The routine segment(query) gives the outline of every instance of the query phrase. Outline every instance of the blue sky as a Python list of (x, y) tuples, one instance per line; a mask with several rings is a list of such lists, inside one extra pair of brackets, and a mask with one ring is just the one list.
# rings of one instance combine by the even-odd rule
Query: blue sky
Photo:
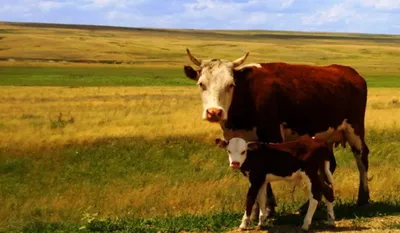
[(400, 0), (0, 0), (0, 21), (40, 22), (107, 25), (137, 27), (178, 28), (207, 29), (254, 29), (277, 30), (349, 32), (400, 34)]

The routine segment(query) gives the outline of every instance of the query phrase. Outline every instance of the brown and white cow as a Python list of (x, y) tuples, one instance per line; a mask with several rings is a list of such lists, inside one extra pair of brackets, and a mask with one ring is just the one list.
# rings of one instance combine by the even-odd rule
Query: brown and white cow
[[(185, 76), (197, 81), (200, 91), (203, 104), (203, 111), (202, 118), (207, 121), (220, 123), (224, 133), (239, 131), (254, 132), (254, 135), (246, 135), (262, 142), (282, 142), (283, 140), (280, 134), (280, 124), (284, 122), (299, 135), (314, 135), (325, 130), (330, 127), (337, 128), (346, 118), (354, 135), (352, 143), (350, 143), (359, 171), (359, 180), (358, 205), (369, 204), (369, 195), (367, 175), (369, 150), (364, 139), (365, 134), (364, 121), (367, 96), (367, 86), (365, 80), (351, 67), (339, 65), (319, 66), (280, 63), (249, 64), (241, 67), (249, 53), (234, 61), (230, 61), (218, 59), (202, 60), (193, 56), (187, 48), (190, 60), (200, 68), (194, 69), (190, 66), (184, 66)], [(274, 197), (271, 186), (267, 184), (267, 193), (269, 209), (273, 210), (275, 205)]]
[[(333, 183), (333, 178), (330, 168), (330, 160), (333, 155), (330, 144), (327, 140), (322, 140), (310, 137), (307, 135), (289, 142), (273, 144), (254, 142), (246, 142), (243, 138), (235, 137), (227, 141), (221, 138), (216, 139), (216, 144), (223, 148), (227, 149), (229, 156), (229, 163), (231, 167), (240, 169), (242, 173), (247, 174), (250, 182), (246, 200), (246, 209), (239, 229), (246, 229), (250, 221), (250, 216), (253, 206), (257, 200), (260, 212), (258, 225), (261, 226), (267, 218), (265, 186), (271, 182), (282, 180), (298, 183), (302, 180), (306, 183), (308, 189), (309, 199), (309, 204), (302, 228), (304, 230), (308, 230), (319, 201), (321, 201), (322, 196), (325, 197), (328, 214), (328, 224), (334, 226), (335, 224), (335, 217), (333, 207), (334, 198)], [(333, 133), (329, 133), (330, 137), (328, 139), (332, 138)]]

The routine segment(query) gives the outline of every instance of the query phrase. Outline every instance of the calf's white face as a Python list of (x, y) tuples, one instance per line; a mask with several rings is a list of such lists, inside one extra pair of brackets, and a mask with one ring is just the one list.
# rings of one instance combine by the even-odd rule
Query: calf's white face
[(232, 101), (233, 91), (235, 86), (233, 70), (244, 62), (248, 55), (248, 53), (242, 57), (234, 61), (228, 61), (219, 59), (205, 60), (201, 60), (193, 56), (187, 48), (187, 52), (191, 61), (200, 68), (197, 72), (190, 66), (185, 66), (185, 70), (186, 76), (196, 81), (200, 89), (201, 97), (203, 105), (203, 111), (202, 118), (210, 122), (220, 122), (226, 120), (228, 117), (228, 111)]
[(240, 168), (243, 164), (247, 157), (247, 154), (248, 146), (245, 140), (244, 139), (235, 137), (236, 138), (233, 138), (228, 141), (218, 138), (216, 139), (216, 143), (219, 147), (224, 148), (227, 150), (229, 157), (229, 161), (230, 167), (235, 168)]

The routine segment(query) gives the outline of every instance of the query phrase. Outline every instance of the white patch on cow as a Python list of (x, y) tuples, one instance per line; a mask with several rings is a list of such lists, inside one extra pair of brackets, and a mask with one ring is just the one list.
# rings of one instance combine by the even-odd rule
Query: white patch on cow
[(235, 68), (235, 70), (240, 70), (244, 68), (251, 67), (262, 68), (261, 64), (257, 63), (251, 63)]
[(351, 146), (355, 148), (361, 152), (362, 150), (362, 142), (360, 136), (356, 135), (354, 131), (354, 129), (351, 125), (347, 123), (347, 120), (345, 120), (342, 125), (344, 125), (344, 131), (346, 139), (350, 145)]
[(258, 194), (257, 199), (257, 200), (259, 207), (259, 219), (258, 226), (260, 226), (265, 223), (266, 220), (268, 216), (268, 214), (266, 206), (266, 183), (264, 183), (261, 187)]
[[(236, 137), (231, 139), (230, 138), (227, 148), (226, 148), (228, 152), (229, 156), (229, 163), (231, 167), (240, 168), (245, 160), (247, 156), (247, 144), (245, 140), (241, 138)], [(238, 163), (238, 166), (234, 166), (235, 163)]]
[[(292, 182), (296, 184), (299, 184), (305, 174), (305, 172), (299, 170), (295, 172), (290, 176), (284, 177), (278, 176), (271, 174), (267, 174), (266, 177), (266, 181), (269, 182), (281, 181)], [(304, 175), (303, 174), (304, 172)]]
[(222, 110), (222, 116), (220, 120), (226, 120), (229, 108), (232, 100), (234, 85), (235, 85), (233, 75), (233, 64), (232, 62), (215, 59), (217, 60), (210, 60), (212, 61), (203, 62), (201, 69), (201, 74), (198, 80), (198, 84), (200, 88), (203, 105), (203, 119), (207, 119), (207, 109), (218, 109)]
[(246, 229), (248, 225), (250, 222), (250, 217), (247, 217), (246, 211), (245, 211), (243, 216), (242, 221), (239, 227), (242, 231), (243, 230)]
[(306, 216), (305, 216), (303, 224), (302, 229), (308, 231), (310, 224), (311, 226), (313, 216), (317, 207), (318, 203), (318, 201), (317, 200), (313, 198), (312, 189), (312, 185), (311, 181), (308, 176), (304, 173), (302, 173), (302, 177), (307, 186), (309, 197), (309, 205)]
[(325, 161), (324, 167), (325, 173), (327, 177), (328, 181), (332, 184), (333, 187), (333, 176), (330, 170), (330, 161)]

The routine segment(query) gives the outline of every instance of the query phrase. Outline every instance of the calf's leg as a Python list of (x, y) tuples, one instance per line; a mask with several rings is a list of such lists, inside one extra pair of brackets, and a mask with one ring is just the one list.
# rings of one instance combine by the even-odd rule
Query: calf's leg
[(302, 173), (302, 178), (306, 184), (309, 192), (309, 204), (308, 208), (302, 227), (303, 230), (308, 231), (310, 226), (312, 222), (312, 219), (318, 205), (318, 203), (321, 199), (322, 195), (321, 190), (319, 183), (317, 171), (316, 170), (309, 173), (308, 174)]
[[(250, 181), (251, 183), (249, 188), (248, 191), (246, 199), (246, 210), (244, 216), (243, 216), (241, 225), (238, 227), (241, 229), (246, 229), (250, 221), (250, 216), (259, 191), (265, 180), (260, 178), (260, 177), (256, 177), (252, 179), (251, 175), (250, 177)], [(265, 177), (263, 176), (261, 177), (263, 178)]]
[(266, 184), (264, 183), (261, 187), (259, 191), (257, 199), (258, 201), (260, 214), (259, 217), (259, 221), (258, 226), (260, 226), (265, 223), (266, 218), (267, 220), (268, 215), (266, 205)]
[[(330, 157), (329, 168), (329, 169), (332, 180), (333, 180), (333, 174), (335, 170), (337, 165), (336, 160), (334, 156), (333, 151)], [(307, 206), (309, 205), (309, 201), (306, 202), (295, 212), (300, 213), (305, 213), (307, 210)]]

